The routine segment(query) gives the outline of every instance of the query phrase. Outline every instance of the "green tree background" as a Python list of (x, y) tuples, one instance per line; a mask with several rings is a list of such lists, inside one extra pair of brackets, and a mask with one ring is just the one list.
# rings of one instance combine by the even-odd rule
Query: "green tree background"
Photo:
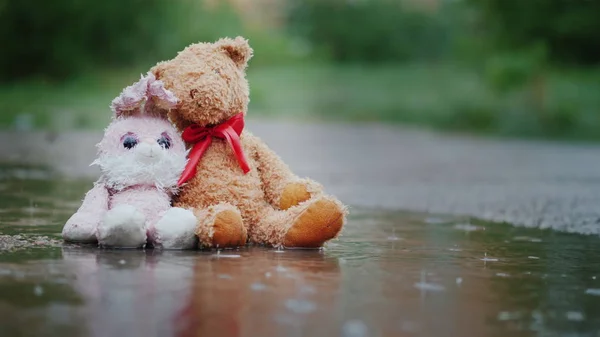
[(5, 0), (0, 2), (0, 35), (4, 52), (0, 53), (0, 107), (4, 112), (0, 119), (0, 125), (10, 128), (101, 128), (110, 115), (106, 108), (112, 97), (158, 61), (170, 58), (188, 44), (199, 41), (211, 41), (223, 36), (245, 35), (256, 52), (249, 71), (253, 114), (279, 118), (305, 118), (391, 121), (441, 129), (523, 136), (581, 139), (599, 139), (600, 76), (599, 67), (600, 0), (440, 0), (436, 1), (346, 0), (282, 0), (277, 3), (282, 16), (277, 24), (249, 24), (244, 12), (229, 6), (229, 1), (212, 1), (220, 5), (209, 7), (201, 0), (109, 0), (105, 2)]

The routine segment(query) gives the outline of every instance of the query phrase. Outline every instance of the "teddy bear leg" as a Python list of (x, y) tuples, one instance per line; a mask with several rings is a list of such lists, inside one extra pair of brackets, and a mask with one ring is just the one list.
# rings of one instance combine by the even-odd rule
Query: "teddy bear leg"
[(221, 203), (204, 209), (196, 209), (193, 212), (197, 219), (196, 233), (201, 247), (208, 248), (231, 248), (245, 246), (247, 239), (247, 233), (243, 223), (240, 211), (233, 205), (226, 203)]
[(256, 225), (252, 227), (250, 235), (252, 241), (259, 244), (267, 244), (274, 247), (291, 248), (319, 248), (326, 242), (336, 237), (340, 232), (345, 220), (346, 209), (340, 202), (333, 198), (324, 196), (320, 196), (308, 200), (284, 211), (272, 209), (263, 211), (263, 215)]
[(311, 180), (307, 179), (298, 179), (289, 183), (283, 188), (279, 201), (279, 208), (282, 210), (286, 210), (301, 203), (310, 199), (312, 194), (313, 196), (322, 192), (321, 186), (317, 183)]
[(338, 236), (345, 222), (345, 218), (347, 213), (346, 207), (333, 197), (324, 196), (315, 197), (297, 206), (292, 207), (288, 211), (298, 209), (302, 209), (288, 228), (282, 241), (283, 248), (316, 248), (320, 247), (326, 242)]

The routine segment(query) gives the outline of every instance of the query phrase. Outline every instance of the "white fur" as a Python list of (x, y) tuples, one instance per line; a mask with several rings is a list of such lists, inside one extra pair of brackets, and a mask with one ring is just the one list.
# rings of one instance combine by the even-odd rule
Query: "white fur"
[(105, 215), (104, 220), (98, 227), (98, 231), (97, 236), (100, 246), (127, 248), (138, 248), (143, 246), (146, 242), (145, 216), (134, 207), (129, 205), (120, 205), (108, 211)]
[[(67, 222), (63, 231), (63, 237), (67, 240), (79, 242), (92, 242), (95, 238), (101, 246), (129, 248), (136, 248), (144, 246), (148, 240), (154, 240), (151, 234), (156, 233), (161, 234), (167, 247), (191, 248), (195, 242), (194, 228), (197, 221), (191, 212), (180, 209), (165, 211), (171, 207), (169, 199), (177, 192), (177, 182), (186, 165), (188, 151), (178, 131), (169, 121), (166, 115), (167, 110), (175, 106), (177, 99), (151, 72), (126, 89), (110, 104), (114, 113), (112, 122), (105, 130), (104, 136), (98, 145), (98, 158), (90, 165), (98, 165), (103, 174), (91, 191), (87, 194), (81, 207)], [(159, 222), (159, 232), (154, 231), (154, 223), (161, 213), (166, 211), (166, 215)], [(136, 142), (123, 143), (129, 137)], [(163, 138), (170, 140), (168, 146)]]
[(193, 213), (188, 210), (176, 207), (174, 207), (165, 212), (165, 213), (155, 226), (156, 236), (158, 242), (166, 249), (189, 249), (194, 247), (196, 243), (195, 231), (197, 220)]
[(173, 193), (176, 188), (177, 182), (187, 162), (186, 154), (169, 153), (157, 144), (155, 149), (153, 144), (152, 146), (142, 142), (130, 151), (134, 153), (126, 153), (121, 155), (107, 154), (102, 155), (91, 164), (94, 165), (99, 165), (103, 173), (103, 182), (109, 187), (117, 190), (121, 190), (127, 187), (137, 185), (153, 185), (160, 189), (166, 190)]
[(64, 240), (68, 242), (89, 243), (94, 243), (97, 241), (96, 236), (96, 228), (97, 224), (92, 221), (93, 217), (86, 214), (76, 213), (69, 218), (65, 226), (64, 226), (61, 234)]

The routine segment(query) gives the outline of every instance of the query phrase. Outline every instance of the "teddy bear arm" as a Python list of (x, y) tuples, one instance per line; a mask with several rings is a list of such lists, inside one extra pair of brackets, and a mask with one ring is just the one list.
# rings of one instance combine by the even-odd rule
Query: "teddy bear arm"
[(309, 199), (315, 194), (319, 194), (322, 190), (321, 186), (317, 183), (309, 179), (302, 179), (295, 175), (284, 161), (258, 138), (253, 137), (248, 140), (253, 143), (254, 153), (254, 157), (256, 161), (262, 184), (263, 190), (269, 203), (273, 206), (280, 209), (285, 210)]
[(92, 189), (86, 193), (85, 197), (80, 207), (75, 214), (70, 217), (63, 228), (62, 235), (65, 240), (71, 242), (92, 243), (97, 241), (96, 236), (96, 230), (104, 215), (108, 209), (109, 194), (104, 184), (96, 183)]

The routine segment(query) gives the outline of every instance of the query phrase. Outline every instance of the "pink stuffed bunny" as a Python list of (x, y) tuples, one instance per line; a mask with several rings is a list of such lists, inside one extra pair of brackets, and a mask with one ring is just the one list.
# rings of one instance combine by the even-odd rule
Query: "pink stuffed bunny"
[(177, 98), (162, 86), (162, 82), (155, 79), (154, 75), (149, 74), (133, 85), (126, 88), (112, 103), (112, 109), (115, 115), (112, 122), (105, 131), (104, 137), (98, 145), (99, 157), (91, 164), (100, 166), (102, 175), (86, 195), (80, 208), (65, 224), (62, 234), (64, 239), (69, 242), (92, 243), (96, 242), (105, 247), (132, 248), (141, 247), (148, 243), (156, 247), (172, 249), (184, 249), (193, 248), (196, 242), (194, 231), (197, 220), (192, 212), (181, 208), (171, 207), (171, 198), (176, 191), (177, 182), (185, 166), (187, 152), (183, 140), (164, 114), (157, 112), (172, 107), (177, 103)]

